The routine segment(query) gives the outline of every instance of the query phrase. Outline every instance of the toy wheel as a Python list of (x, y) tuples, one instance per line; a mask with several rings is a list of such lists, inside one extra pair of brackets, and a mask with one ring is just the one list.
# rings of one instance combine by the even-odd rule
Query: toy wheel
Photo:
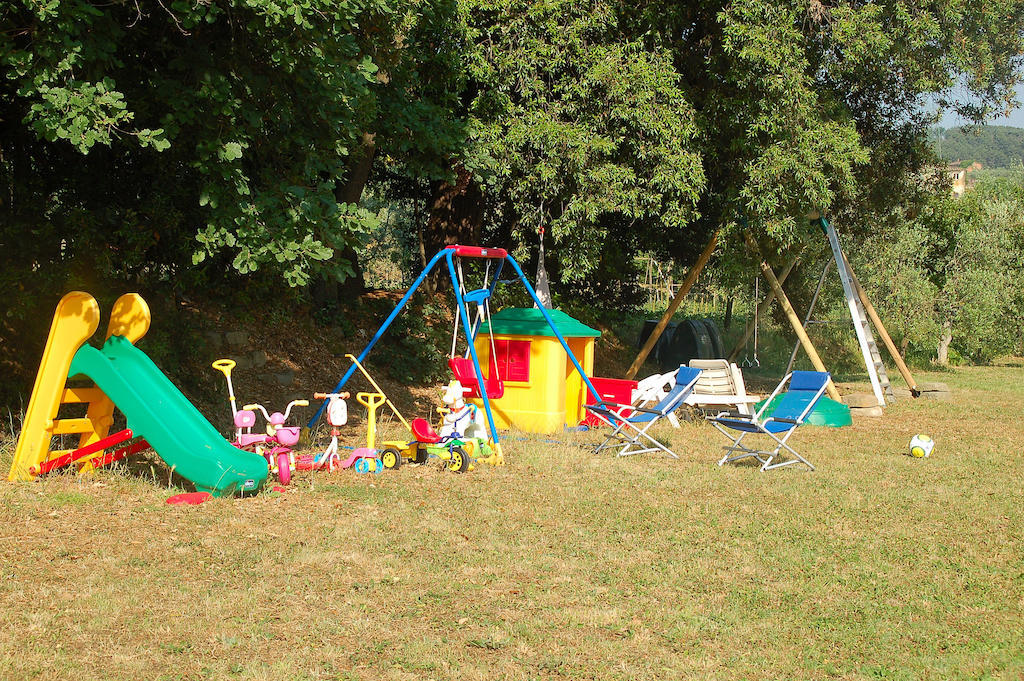
[(278, 476), (281, 485), (288, 485), (290, 481), (291, 471), (290, 466), (289, 455), (286, 453), (282, 453), (277, 456)]
[(469, 467), (470, 463), (470, 459), (465, 450), (461, 447), (455, 447), (450, 451), (451, 456), (448, 462), (448, 469), (454, 472), (459, 473), (465, 472)]
[(392, 447), (388, 447), (381, 452), (380, 459), (385, 469), (396, 469), (400, 467), (402, 463), (402, 455), (398, 450)]
[(356, 460), (354, 467), (355, 471), (360, 474), (364, 474), (369, 472), (369, 459), (363, 457)]
[(373, 460), (374, 464), (374, 468), (373, 472), (376, 474), (380, 474), (384, 471), (384, 467), (383, 463), (380, 458), (374, 458)]
[(425, 447), (417, 446), (415, 453), (414, 463), (418, 464), (422, 464), (427, 462), (429, 455)]

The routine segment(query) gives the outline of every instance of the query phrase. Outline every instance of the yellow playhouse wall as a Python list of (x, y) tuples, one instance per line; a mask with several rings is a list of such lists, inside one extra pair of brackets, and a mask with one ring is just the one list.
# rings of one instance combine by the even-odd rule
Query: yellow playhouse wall
[[(566, 388), (565, 393), (565, 405), (564, 412), (566, 425), (575, 426), (587, 415), (583, 406), (586, 402), (587, 388), (569, 356), (565, 356), (564, 371)], [(583, 368), (587, 376), (593, 376), (595, 339), (586, 337), (566, 339), (571, 350)], [(561, 347), (556, 338), (555, 343)]]
[[(585, 386), (557, 338), (495, 334), (495, 339), (530, 341), (530, 382), (504, 381), (504, 396), (490, 402), (496, 427), (504, 429), (514, 426), (526, 432), (545, 433), (561, 432), (564, 424), (575, 425), (583, 418), (582, 404), (585, 399)], [(587, 373), (593, 373), (593, 338), (573, 338), (566, 340)], [(480, 336), (475, 343), (481, 367), (490, 367), (490, 347), (488, 338)], [(469, 400), (482, 408), (482, 399)]]

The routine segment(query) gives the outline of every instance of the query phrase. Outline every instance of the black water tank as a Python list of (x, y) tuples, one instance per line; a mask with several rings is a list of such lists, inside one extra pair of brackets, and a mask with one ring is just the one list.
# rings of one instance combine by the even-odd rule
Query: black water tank
[[(669, 322), (658, 339), (649, 356), (652, 359), (661, 367), (663, 363), (662, 355), (669, 346), (679, 323), (677, 322)], [(641, 349), (660, 320), (645, 320), (644, 324), (640, 332), (636, 345), (637, 349)]]
[(718, 359), (726, 358), (723, 340), (716, 323), (711, 319), (704, 319), (703, 322), (710, 337), (712, 346), (713, 354), (711, 358)]
[[(711, 359), (724, 357), (724, 349), (722, 340), (716, 324), (711, 319), (699, 320), (690, 319), (679, 322), (671, 322), (659, 338), (651, 354), (662, 372), (672, 371), (694, 359)], [(656, 325), (658, 320), (645, 320), (636, 347), (642, 347)]]

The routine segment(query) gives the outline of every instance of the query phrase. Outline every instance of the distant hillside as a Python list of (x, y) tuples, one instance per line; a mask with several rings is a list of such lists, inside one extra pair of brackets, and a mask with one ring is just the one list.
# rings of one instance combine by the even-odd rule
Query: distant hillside
[(937, 127), (932, 134), (932, 142), (938, 155), (943, 159), (950, 162), (963, 161), (978, 161), (986, 168), (1010, 168), (1024, 161), (1024, 129), (1014, 127), (989, 125), (978, 128), (973, 132), (958, 128), (943, 129)]

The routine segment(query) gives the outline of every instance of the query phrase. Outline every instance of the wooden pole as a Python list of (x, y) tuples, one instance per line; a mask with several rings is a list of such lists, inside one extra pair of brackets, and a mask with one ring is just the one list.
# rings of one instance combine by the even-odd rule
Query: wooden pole
[[(821, 359), (806, 333), (804, 326), (788, 299), (773, 271), (765, 259), (761, 259), (760, 266), (762, 274), (777, 298), (783, 311), (793, 327), (800, 342), (816, 371), (823, 372), (828, 372)], [(748, 248), (756, 255), (760, 256), (760, 249), (748, 229), (744, 235)], [(825, 388), (830, 398), (838, 402), (843, 402), (831, 378)]]
[(635, 377), (671, 319), (687, 295), (710, 258), (717, 244), (718, 236), (717, 229), (712, 235), (707, 245), (692, 268), (691, 268), (682, 284), (671, 301), (667, 309), (649, 336), (635, 359), (626, 372), (626, 378), (631, 380)]
[[(773, 271), (766, 261), (762, 261), (760, 265), (762, 273), (769, 285), (775, 293), (780, 305), (791, 324), (805, 351), (815, 369), (820, 372), (827, 371), (821, 359), (806, 333), (802, 322), (790, 303)], [(838, 402), (843, 402), (834, 384), (830, 379), (826, 387), (829, 397)]]
[[(745, 347), (751, 336), (762, 312), (766, 310), (775, 299), (776, 295), (774, 291), (770, 290), (757, 309), (757, 314), (753, 320), (747, 323), (744, 333), (730, 354), (728, 358), (730, 362), (734, 362), (738, 356), (739, 352)], [(780, 285), (784, 283), (795, 266), (799, 259), (799, 255), (792, 257), (786, 265), (778, 279)]]
[(907, 384), (913, 397), (919, 397), (921, 393), (910, 371), (887, 331), (873, 306), (870, 302), (866, 294), (844, 253), (843, 258), (857, 293), (869, 317), (882, 339), (893, 360)]

